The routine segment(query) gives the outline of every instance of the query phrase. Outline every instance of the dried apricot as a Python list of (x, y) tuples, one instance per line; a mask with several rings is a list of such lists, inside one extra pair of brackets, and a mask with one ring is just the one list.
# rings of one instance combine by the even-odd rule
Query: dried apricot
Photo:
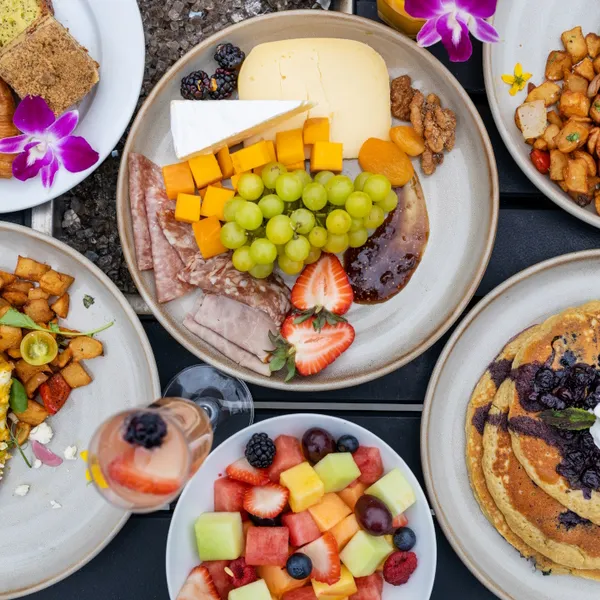
[(412, 126), (404, 125), (393, 127), (390, 130), (390, 139), (402, 150), (407, 154), (414, 157), (422, 154), (425, 149), (425, 141), (415, 130)]
[(412, 164), (406, 153), (397, 146), (394, 142), (374, 138), (370, 138), (363, 143), (360, 150), (358, 160), (363, 171), (368, 171), (374, 174), (379, 174), (384, 175), (389, 179), (393, 186), (403, 186), (411, 180), (414, 174), (414, 169)]

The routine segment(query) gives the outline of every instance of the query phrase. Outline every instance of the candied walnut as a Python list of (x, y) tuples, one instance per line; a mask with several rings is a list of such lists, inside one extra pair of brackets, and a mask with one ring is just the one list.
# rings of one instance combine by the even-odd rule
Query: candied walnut
[(443, 153), (435, 153), (431, 151), (428, 147), (421, 156), (421, 166), (423, 171), (426, 175), (430, 175), (434, 173), (437, 167), (443, 163), (444, 158)]
[(414, 95), (415, 95), (415, 91), (411, 86), (412, 81), (409, 75), (403, 75), (393, 80), (391, 84), (391, 110), (394, 117), (404, 121), (410, 121), (410, 105)]
[(423, 118), (423, 110), (425, 99), (422, 93), (417, 90), (410, 104), (410, 121), (418, 135), (422, 137), (424, 136)]

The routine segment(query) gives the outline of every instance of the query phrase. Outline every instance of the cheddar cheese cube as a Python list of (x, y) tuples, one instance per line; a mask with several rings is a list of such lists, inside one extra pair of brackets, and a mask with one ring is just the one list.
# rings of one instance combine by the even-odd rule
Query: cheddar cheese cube
[(223, 245), (220, 239), (221, 225), (217, 217), (212, 216), (201, 220), (192, 224), (192, 228), (194, 232), (195, 238), (203, 258), (208, 259), (219, 254), (226, 252), (227, 250)]
[(245, 172), (264, 165), (270, 162), (271, 152), (270, 154), (269, 146), (266, 141), (261, 141), (231, 154), (231, 157), (235, 173), (238, 174)]
[[(199, 191), (200, 196), (203, 200), (205, 197), (206, 193), (209, 186), (208, 186), (200, 190)], [(216, 182), (210, 185), (212, 185), (212, 187), (217, 187), (222, 188), (223, 186), (221, 182)]]
[[(266, 142), (268, 150), (270, 157), (269, 162), (277, 162), (277, 156), (274, 142), (268, 139)], [(262, 165), (253, 169), (253, 173), (260, 175), (262, 175), (262, 172), (265, 165)]]
[(310, 165), (311, 171), (323, 171), (327, 170), (335, 172), (341, 172), (343, 168), (343, 144), (339, 143), (318, 141), (313, 144), (311, 154)]
[(330, 126), (329, 119), (325, 117), (319, 117), (317, 118), (309, 118), (305, 121), (303, 129), (303, 139), (305, 145), (311, 145), (317, 142), (330, 142)]
[(234, 171), (230, 153), (228, 148), (229, 147), (225, 146), (219, 150), (216, 155), (217, 161), (221, 170), (222, 175), (223, 179), (228, 179), (233, 175)]
[(300, 169), (303, 170), (305, 169), (305, 165), (304, 161), (299, 161), (299, 162), (286, 165), (285, 165), (287, 169), (289, 172)]
[(189, 223), (199, 222), (200, 218), (201, 200), (200, 196), (180, 193), (177, 197), (175, 212), (175, 219), (178, 221)]
[(223, 176), (216, 157), (212, 154), (208, 154), (206, 155), (201, 155), (193, 158), (188, 161), (196, 186), (200, 189), (212, 184), (223, 179)]
[(303, 129), (295, 129), (276, 133), (276, 145), (278, 161), (286, 165), (297, 163), (304, 160), (305, 156), (304, 152)]
[(224, 207), (226, 202), (236, 194), (234, 190), (221, 187), (212, 186), (208, 186), (201, 208), (201, 215), (205, 217), (216, 217), (221, 221), (225, 221), (224, 212)]
[(176, 200), (179, 193), (189, 194), (193, 194), (195, 190), (194, 182), (188, 163), (176, 163), (174, 164), (165, 166), (162, 170), (167, 196), (170, 200)]
[(289, 502), (291, 508), (293, 512), (301, 512), (318, 503), (324, 495), (324, 485), (311, 465), (307, 462), (303, 462), (281, 473), (280, 478), (280, 484), (288, 489), (290, 493)]
[(243, 173), (237, 173), (232, 176), (231, 177), (231, 183), (234, 190), (237, 191), (240, 178), (246, 172), (241, 172)]

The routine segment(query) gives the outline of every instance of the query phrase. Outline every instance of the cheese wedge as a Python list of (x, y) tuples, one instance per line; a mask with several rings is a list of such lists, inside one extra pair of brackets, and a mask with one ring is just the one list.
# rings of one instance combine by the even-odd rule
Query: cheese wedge
[[(302, 128), (306, 118), (327, 117), (330, 121), (330, 141), (343, 144), (343, 158), (357, 158), (360, 148), (365, 140), (371, 137), (388, 140), (391, 123), (390, 85), (387, 67), (382, 56), (366, 44), (351, 40), (322, 38), (294, 39), (261, 44), (252, 49), (243, 64), (238, 79), (239, 98), (243, 100), (306, 98), (315, 103), (314, 108), (270, 129), (258, 136), (267, 140), (275, 139), (275, 134), (281, 130)], [(257, 138), (251, 138), (246, 143), (254, 143)]]
[(225, 146), (230, 147), (243, 141), (249, 137), (256, 135), (267, 129), (284, 123), (294, 116), (305, 112), (312, 108), (313, 103), (305, 100), (235, 100), (201, 101), (175, 100), (171, 102), (171, 131), (176, 155), (179, 160), (186, 160), (200, 154), (214, 153)]

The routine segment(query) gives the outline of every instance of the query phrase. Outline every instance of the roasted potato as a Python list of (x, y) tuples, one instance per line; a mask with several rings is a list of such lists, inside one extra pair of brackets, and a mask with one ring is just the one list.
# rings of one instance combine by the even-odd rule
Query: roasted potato
[(550, 155), (550, 170), (549, 174), (551, 179), (555, 181), (560, 182), (564, 179), (564, 169), (567, 167), (568, 159), (567, 155), (564, 154), (558, 150), (551, 150)]
[(37, 391), (40, 385), (49, 379), (48, 375), (42, 372), (38, 372), (30, 378), (24, 385), (28, 398), (33, 398)]
[(20, 308), (28, 301), (27, 294), (22, 292), (14, 291), (7, 291), (2, 294), (2, 298), (8, 302), (14, 307)]
[(51, 269), (51, 270), (45, 273), (40, 279), (39, 283), (42, 290), (53, 296), (62, 296), (68, 289), (73, 282), (74, 278), (66, 274), (55, 271)]
[(47, 365), (35, 366), (29, 364), (22, 359), (15, 364), (15, 373), (18, 379), (24, 384), (32, 377), (39, 372), (48, 373), (52, 372), (51, 368)]
[(42, 276), (52, 268), (48, 264), (40, 263), (32, 259), (19, 256), (16, 268), (15, 269), (15, 275), (20, 278), (25, 280), (39, 282)]
[(563, 122), (556, 110), (552, 110), (547, 112), (547, 119), (549, 123), (555, 125), (559, 127), (559, 129), (563, 127)]
[(73, 357), (72, 350), (68, 347), (59, 353), (56, 357), (49, 365), (53, 368), (59, 370), (63, 368), (70, 362)]
[(573, 63), (574, 64), (578, 63), (587, 56), (588, 52), (587, 44), (583, 35), (581, 26), (578, 26), (570, 30), (563, 32), (561, 39), (565, 48), (570, 55)]
[(587, 91), (589, 86), (589, 81), (583, 77), (579, 75), (573, 73), (569, 71), (564, 71), (564, 82), (562, 90), (565, 91), (578, 92), (583, 93), (587, 95)]
[(50, 295), (42, 290), (42, 289), (38, 287), (33, 287), (35, 288), (30, 289), (28, 293), (28, 299), (30, 300), (45, 299), (49, 299)]
[(55, 316), (54, 312), (50, 308), (47, 299), (39, 299), (37, 300), (29, 300), (23, 307), (23, 312), (26, 314), (36, 322), (42, 322), (46, 323), (52, 320)]
[(27, 295), (34, 286), (31, 282), (19, 279), (18, 279), (4, 287), (4, 291), (17, 292), (21, 292)]
[(594, 33), (588, 33), (585, 38), (586, 43), (589, 56), (593, 59), (600, 55), (600, 37)]
[(548, 56), (545, 71), (545, 76), (547, 80), (556, 81), (563, 79), (563, 71), (569, 71), (572, 67), (572, 59), (568, 52), (564, 51), (552, 51)]
[(22, 333), (20, 328), (13, 327), (5, 325), (0, 325), (0, 351), (4, 351), (13, 348), (19, 348), (22, 338)]
[(18, 421), (14, 427), (14, 432), (17, 443), (21, 446), (27, 442), (31, 429), (31, 425), (28, 424), (21, 421)]
[(600, 128), (594, 126), (590, 131), (590, 133), (587, 142), (587, 150), (593, 157), (596, 153), (597, 145), (600, 138)]
[(12, 283), (17, 279), (15, 275), (7, 272), (3, 271), (0, 270), (0, 279), (3, 281), (4, 285), (8, 285)]
[(542, 137), (542, 138), (546, 143), (548, 149), (552, 150), (556, 148), (556, 143), (555, 138), (560, 132), (560, 127), (554, 124), (550, 124), (546, 129)]
[(589, 81), (591, 81), (596, 75), (592, 61), (588, 56), (581, 61), (581, 62), (574, 66), (573, 72)]
[(566, 167), (564, 171), (564, 181), (569, 191), (581, 194), (587, 194), (589, 189), (588, 180), (588, 171), (586, 161), (581, 159), (569, 159)]
[(561, 93), (561, 87), (551, 81), (546, 81), (539, 86), (533, 89), (528, 95), (525, 102), (534, 102), (537, 100), (543, 100), (546, 107), (548, 107), (554, 104), (559, 100)]
[(71, 362), (64, 368), (60, 372), (63, 377), (70, 387), (73, 388), (83, 387), (89, 385), (92, 381), (92, 379), (81, 364), (77, 362)]
[(29, 398), (27, 408), (25, 411), (19, 413), (15, 413), (21, 423), (25, 423), (33, 427), (37, 426), (43, 422), (48, 418), (49, 414), (43, 405), (30, 399)]
[(585, 145), (589, 136), (590, 127), (585, 123), (581, 123), (573, 119), (570, 119), (565, 126), (555, 138), (557, 149), (566, 154), (568, 154), (580, 148)]
[(0, 318), (11, 308), (11, 304), (9, 302), (2, 298), (0, 298)]
[(58, 317), (62, 318), (66, 318), (68, 314), (69, 310), (70, 302), (70, 297), (68, 293), (66, 293), (61, 296), (51, 305), (51, 309), (55, 312)]
[(586, 152), (581, 150), (576, 150), (573, 154), (574, 159), (580, 159), (585, 161), (587, 166), (587, 173), (589, 177), (596, 177), (597, 173), (597, 167), (596, 162), (592, 156)]
[(526, 102), (517, 108), (515, 114), (515, 122), (517, 126), (521, 131), (526, 140), (535, 139), (543, 134), (547, 125), (547, 115), (545, 106), (542, 99), (531, 102)]
[(596, 123), (600, 124), (600, 95), (597, 95), (593, 101), (590, 108), (589, 113), (592, 120)]
[(534, 141), (533, 146), (534, 148), (539, 150), (546, 151), (548, 150), (548, 145), (546, 141), (542, 136)]
[(590, 109), (590, 100), (585, 93), (579, 92), (573, 92), (568, 90), (563, 92), (560, 98), (559, 109), (561, 116), (569, 118), (574, 116), (587, 117)]
[(90, 337), (81, 336), (81, 337), (74, 338), (70, 341), (68, 346), (71, 350), (73, 355), (73, 360), (77, 361), (85, 359), (91, 359), (103, 355), (103, 347), (102, 343), (95, 339)]
[(20, 348), (11, 348), (6, 351), (9, 356), (14, 359), (18, 359), (22, 358)]

